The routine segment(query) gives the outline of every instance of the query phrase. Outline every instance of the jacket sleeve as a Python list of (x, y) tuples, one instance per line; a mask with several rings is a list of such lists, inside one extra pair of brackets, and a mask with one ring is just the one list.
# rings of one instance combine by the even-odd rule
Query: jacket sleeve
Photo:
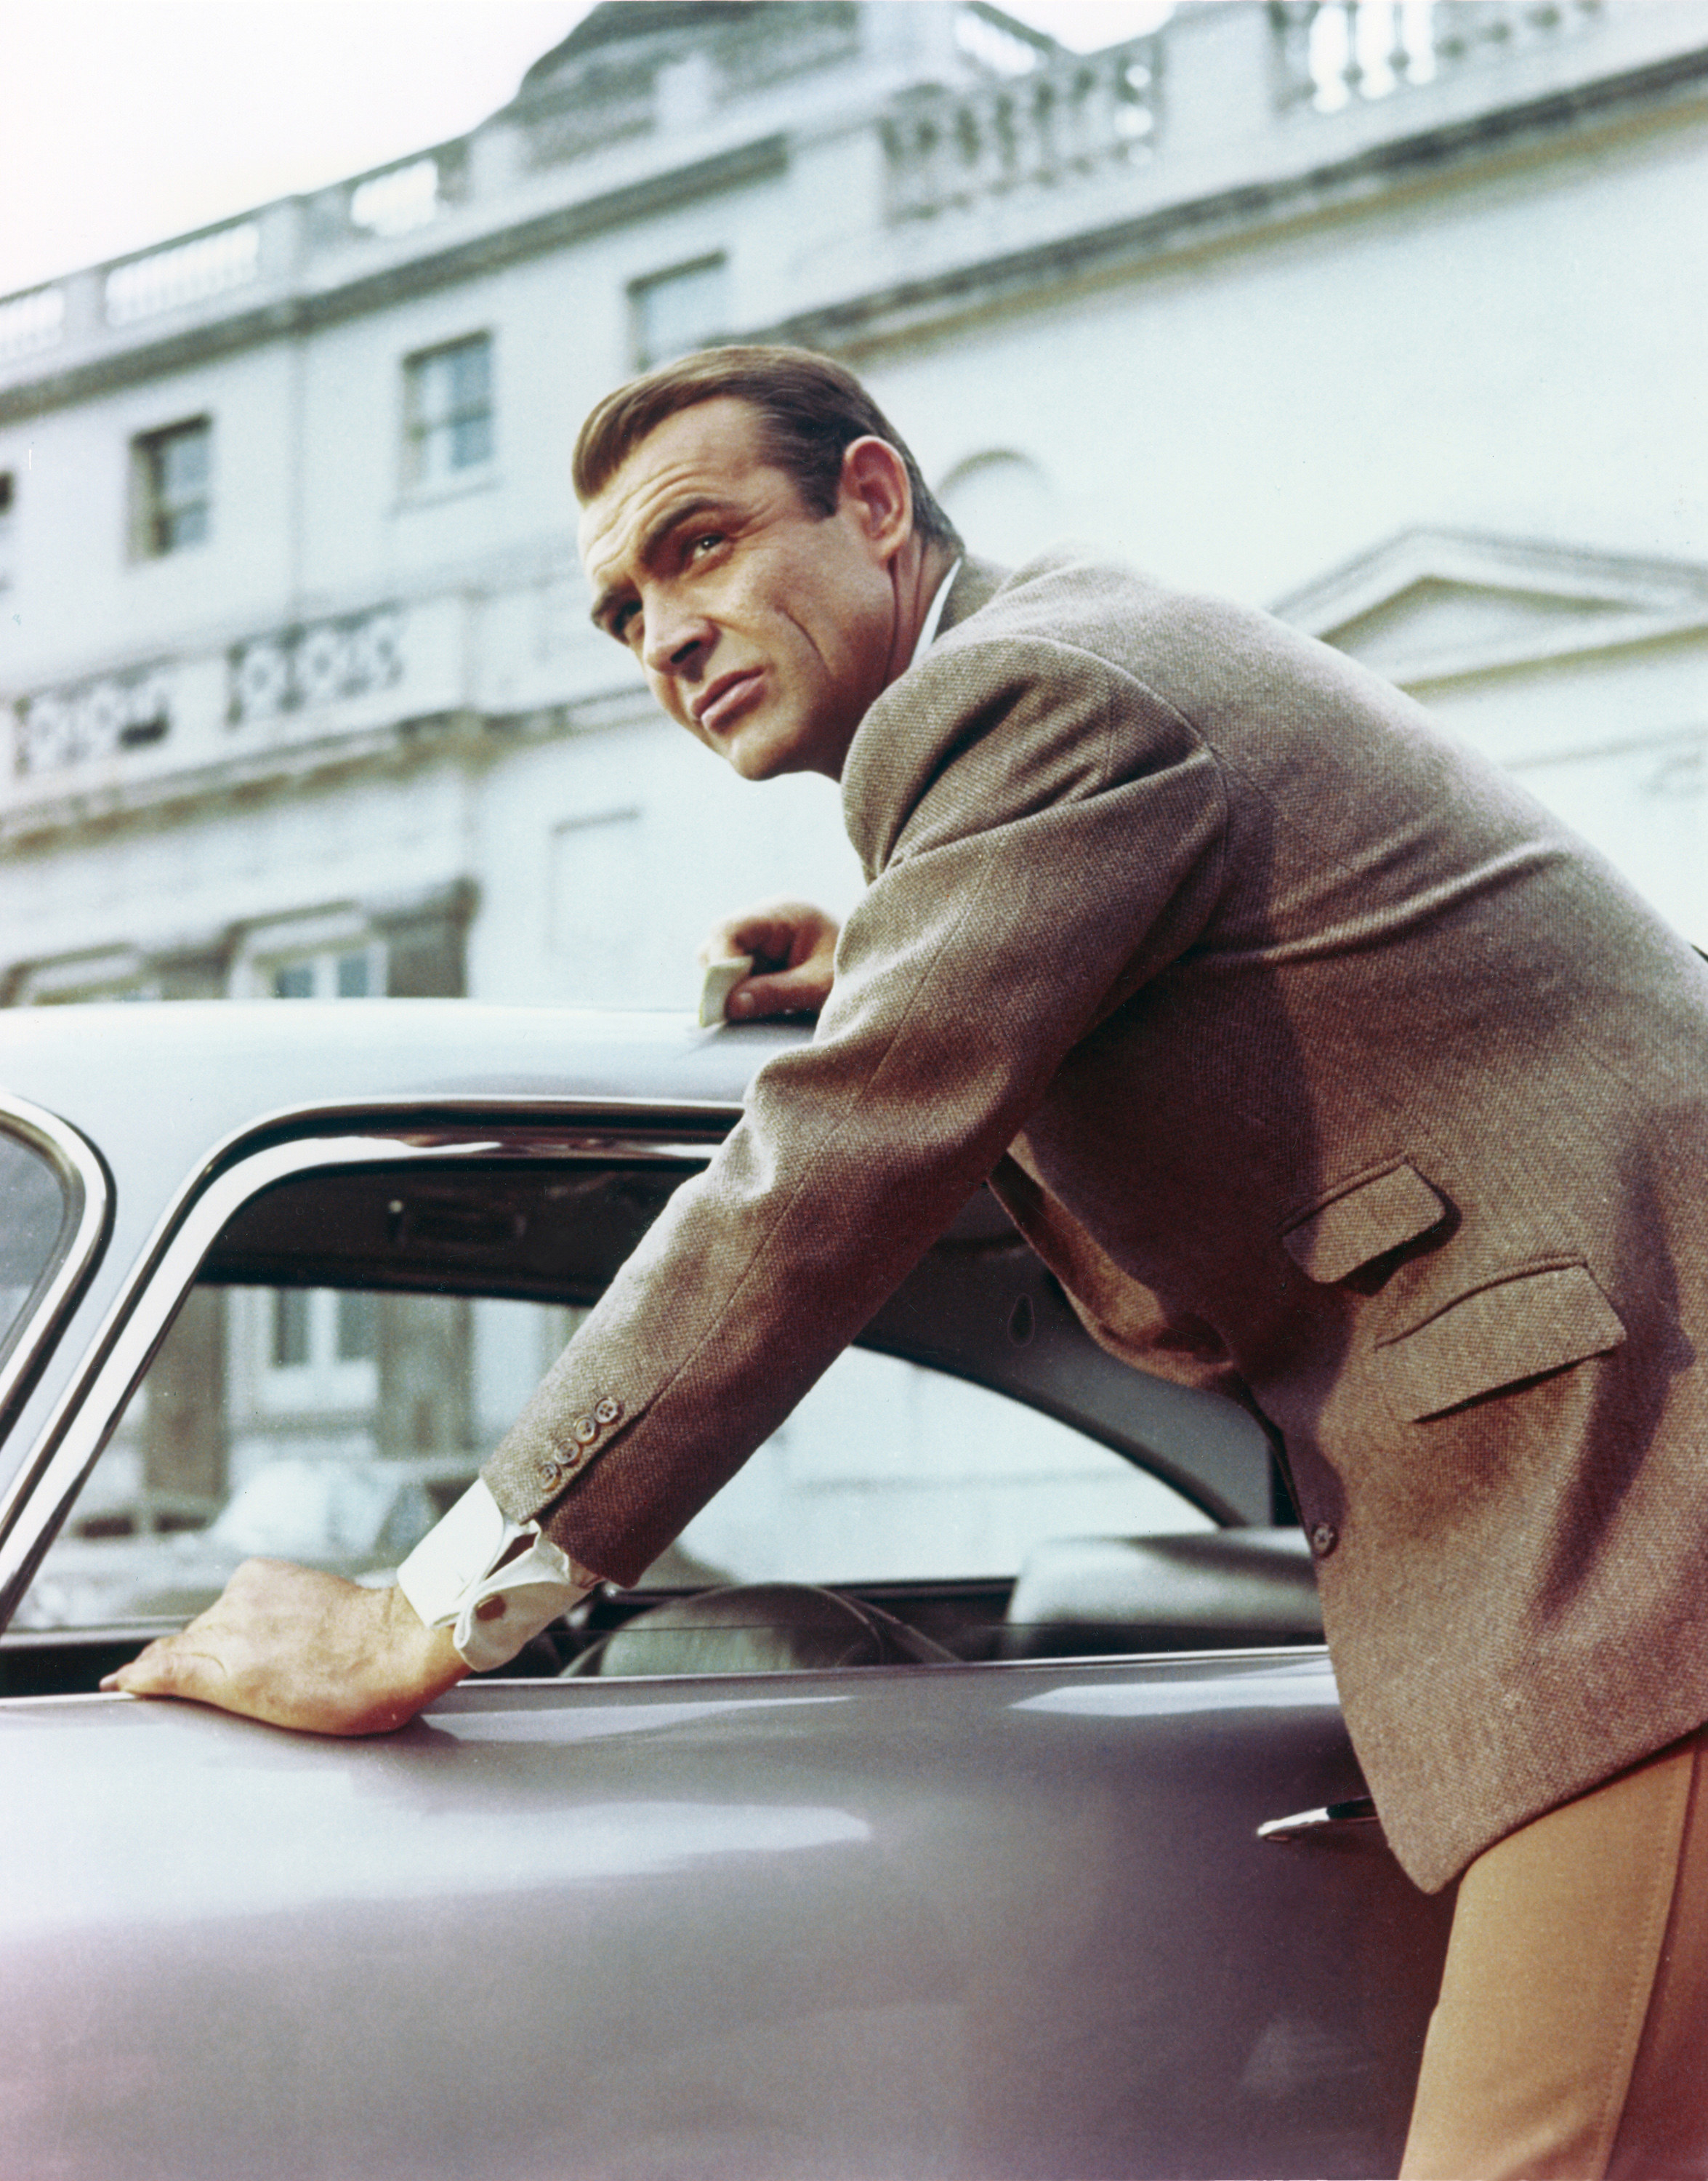
[(484, 1472), (495, 1498), (515, 1520), (540, 1517), (554, 1541), (581, 1564), (631, 1583), (791, 1410), (996, 1165), (1076, 1041), (1190, 941), (1210, 911), (1219, 880), (1225, 811), (1217, 762), (1176, 712), (1103, 661), (1049, 640), (946, 642), (884, 695), (861, 726), (844, 783), (851, 831), (875, 878), (841, 935), (835, 988), (811, 1046), (776, 1057), (757, 1077), (743, 1119), (703, 1174), (680, 1190), (506, 1436)]

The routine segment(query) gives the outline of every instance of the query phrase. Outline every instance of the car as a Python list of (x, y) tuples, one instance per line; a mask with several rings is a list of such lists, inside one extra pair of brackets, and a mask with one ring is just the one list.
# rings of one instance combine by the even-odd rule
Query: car
[(1340, 1718), (1311, 1573), (1266, 1437), (1234, 1405), (1144, 1376), (1097, 1348), (994, 1201), (980, 1191), (815, 1392), (632, 1591), (600, 1588), (499, 1673), (471, 1677), (394, 1736), (350, 1742), (289, 1734), (191, 1705), (101, 1694), (100, 1677), (196, 1605), (237, 1553), (266, 1546), (380, 1581), (456, 1492), (653, 1218), (736, 1124), (754, 1071), (809, 1031), (443, 1001), (17, 1008), (0, 1016), (0, 1753), (5, 2171), (54, 2176), (598, 2177), (598, 2181), (1364, 2175), (1396, 2171), (1452, 1905), (1413, 1888), (1388, 1852)]

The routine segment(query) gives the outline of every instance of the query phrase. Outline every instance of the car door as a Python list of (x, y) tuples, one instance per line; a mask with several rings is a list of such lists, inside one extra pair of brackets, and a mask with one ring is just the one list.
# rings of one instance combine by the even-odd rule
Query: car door
[[(1158, 1565), (1214, 1571), (1269, 1510), (1266, 1451), (1242, 1421), (1138, 1378), (1086, 1344), (1045, 1275), (994, 1215), (976, 1206), (876, 1322), (851, 1384), (742, 1473), (747, 1505), (715, 1503), (638, 1593), (597, 1597), (499, 1676), (467, 1682), (388, 1740), (328, 1743), (184, 1707), (91, 1695), (99, 1672), (220, 1574), (208, 1543), (245, 1489), (295, 1463), (305, 1486), (271, 1494), (327, 1564), (372, 1580), (471, 1474), (493, 1431), (686, 1173), (712, 1130), (482, 1113), (273, 1132), (195, 1199), (66, 1405), (41, 1465), (32, 1580), (3, 1653), (5, 1940), (0, 2068), (17, 2170), (82, 2175), (887, 2176), (1366, 2174), (1395, 2167), (1448, 1913), (1407, 1884), (1369, 1822), (1321, 1823), (1281, 1843), (1257, 1836), (1264, 1820), (1353, 1803), (1361, 1792), (1323, 1653), (1308, 1642), (1285, 1552), (1253, 1591), (1204, 1579), (1184, 1615), (1149, 1582)], [(708, 1586), (780, 1648), (778, 1671), (647, 1671), (642, 1638)], [(1052, 1545), (1139, 1570), (1138, 1604), (1052, 1617), (1048, 1642), (1015, 1610), (1020, 1562)], [(829, 1593), (879, 1631), (867, 1663), (796, 1665), (783, 1628), (792, 1598)], [(335, 1514), (342, 1477), (401, 1526)]]

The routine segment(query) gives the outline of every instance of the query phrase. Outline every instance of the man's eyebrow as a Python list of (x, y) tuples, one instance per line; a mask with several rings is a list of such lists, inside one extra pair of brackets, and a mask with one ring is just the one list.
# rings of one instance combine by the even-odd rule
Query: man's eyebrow
[[(650, 562), (664, 540), (680, 526), (707, 512), (724, 512), (728, 504), (715, 494), (697, 494), (664, 508), (642, 533), (636, 555), (642, 566)], [(595, 627), (604, 632), (609, 614), (623, 595), (624, 585), (605, 587), (594, 599), (589, 615)]]

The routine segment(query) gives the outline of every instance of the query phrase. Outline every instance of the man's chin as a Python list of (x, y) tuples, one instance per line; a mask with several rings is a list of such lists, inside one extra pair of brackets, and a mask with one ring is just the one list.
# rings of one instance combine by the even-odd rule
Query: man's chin
[(714, 746), (731, 770), (745, 781), (761, 781), (807, 769), (807, 760), (791, 738), (759, 732), (743, 733), (739, 726), (726, 737), (719, 739)]
[(723, 754), (730, 769), (744, 780), (758, 782), (770, 780), (802, 768), (798, 761), (791, 761), (789, 754), (762, 747), (746, 746), (738, 742), (725, 748)]

